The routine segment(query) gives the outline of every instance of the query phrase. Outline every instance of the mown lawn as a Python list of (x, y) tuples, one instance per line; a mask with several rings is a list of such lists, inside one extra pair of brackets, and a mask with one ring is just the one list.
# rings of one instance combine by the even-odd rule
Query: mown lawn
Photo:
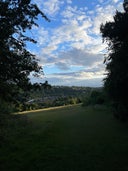
[(92, 107), (84, 108), (80, 106), (68, 106), (70, 107), (34, 112), (30, 112), (23, 115), (26, 118), (25, 121), (20, 121), (19, 124), (13, 123), (10, 126), (10, 128), (7, 133), (7, 138), (4, 143), (1, 147), (0, 152), (0, 171), (128, 171), (128, 124), (121, 123), (115, 119), (113, 117), (111, 113), (108, 109), (104, 107), (96, 108)]

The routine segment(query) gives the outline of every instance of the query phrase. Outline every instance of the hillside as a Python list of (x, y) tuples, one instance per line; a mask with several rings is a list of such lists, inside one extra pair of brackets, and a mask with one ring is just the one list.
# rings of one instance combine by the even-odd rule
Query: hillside
[(29, 112), (21, 116), (25, 119), (24, 122), (21, 119), (13, 122), (13, 126), (10, 122), (9, 130), (6, 130), (7, 137), (5, 142), (0, 150), (0, 170), (3, 171), (7, 170), (20, 171), (24, 170), (33, 171), (37, 170), (50, 171), (86, 171), (104, 171), (124, 171), (128, 170), (127, 157), (128, 159), (128, 129), (127, 124), (123, 124), (116, 121), (112, 116), (111, 112), (105, 107), (83, 108), (79, 105), (75, 106), (71, 106), (55, 109)]

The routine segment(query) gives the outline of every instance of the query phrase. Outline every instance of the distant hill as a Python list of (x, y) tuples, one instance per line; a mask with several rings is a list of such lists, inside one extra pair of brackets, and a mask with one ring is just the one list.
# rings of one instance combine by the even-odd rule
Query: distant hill
[(103, 89), (100, 87), (96, 88), (88, 87), (80, 87), (74, 86), (70, 87), (66, 86), (51, 86), (51, 88), (44, 88), (43, 85), (40, 89), (33, 91), (30, 92), (30, 97), (31, 97), (35, 98), (33, 97), (40, 98), (53, 96), (62, 97), (66, 97), (64, 96), (68, 97), (66, 96), (77, 97), (85, 96), (87, 95), (94, 90), (98, 90), (96, 91), (100, 90), (99, 91)]
[(84, 98), (91, 94), (91, 92), (95, 90), (97, 91), (101, 91), (103, 89), (101, 88), (83, 87), (78, 87), (74, 86), (70, 87), (66, 86), (44, 86), (43, 84), (38, 87), (39, 88), (32, 89), (24, 94), (20, 94), (19, 99), (20, 99), (17, 106), (17, 110), (20, 111), (30, 110), (43, 108), (47, 107), (62, 106), (71, 104), (75, 104), (82, 103)]

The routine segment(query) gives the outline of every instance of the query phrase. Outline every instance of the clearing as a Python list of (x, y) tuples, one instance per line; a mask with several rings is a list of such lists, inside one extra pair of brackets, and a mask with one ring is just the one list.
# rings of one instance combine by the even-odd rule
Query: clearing
[(23, 114), (24, 121), (18, 121), (10, 124), (7, 134), (7, 138), (2, 146), (0, 150), (0, 170), (3, 171), (71, 171), (128, 171), (128, 124), (121, 123), (116, 120), (112, 115), (109, 109), (105, 107), (90, 107), (84, 108), (79, 105), (74, 106), (67, 106), (67, 107), (36, 111)]

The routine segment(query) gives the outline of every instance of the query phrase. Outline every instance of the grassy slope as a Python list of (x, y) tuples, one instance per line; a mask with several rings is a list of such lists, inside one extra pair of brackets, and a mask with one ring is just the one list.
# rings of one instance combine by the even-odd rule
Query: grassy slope
[(83, 108), (79, 106), (71, 107), (72, 106), (54, 110), (40, 111), (36, 112), (27, 114), (28, 118), (28, 125), (26, 126), (20, 125), (17, 129), (16, 125), (15, 128), (19, 133), (11, 132), (8, 143), (7, 141), (0, 151), (1, 152), (0, 159), (1, 171), (18, 171), (22, 170), (41, 171), (104, 171), (123, 171), (128, 170), (128, 128), (127, 124), (122, 124), (116, 121), (108, 110), (104, 108), (99, 109), (91, 108)]

